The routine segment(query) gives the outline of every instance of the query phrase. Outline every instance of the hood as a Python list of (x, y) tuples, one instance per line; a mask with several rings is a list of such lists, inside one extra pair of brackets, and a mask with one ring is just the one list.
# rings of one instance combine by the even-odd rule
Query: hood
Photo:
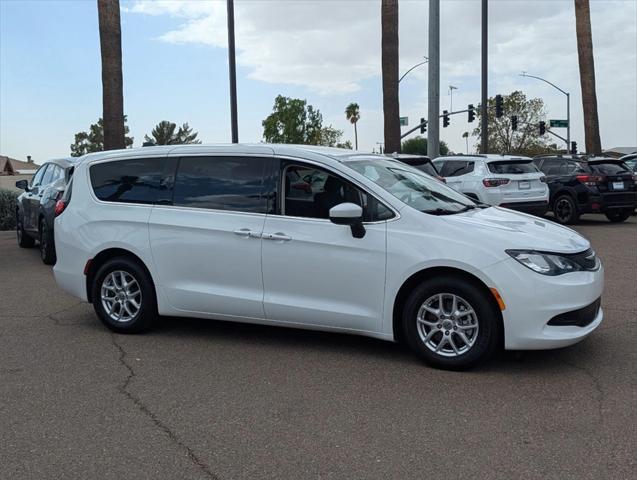
[(528, 249), (560, 253), (570, 253), (581, 252), (591, 247), (589, 241), (573, 230), (550, 221), (530, 215), (499, 207), (492, 207), (484, 209), (476, 209), (463, 213), (441, 217), (449, 224), (468, 234), (478, 242), (487, 242), (500, 245), (504, 249)]

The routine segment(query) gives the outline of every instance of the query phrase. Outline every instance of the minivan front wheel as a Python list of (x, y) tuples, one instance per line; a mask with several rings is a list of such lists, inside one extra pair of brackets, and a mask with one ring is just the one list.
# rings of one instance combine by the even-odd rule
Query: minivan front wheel
[(119, 333), (138, 333), (150, 329), (157, 315), (156, 299), (153, 285), (146, 271), (136, 262), (128, 258), (123, 257), (109, 260), (100, 267), (94, 277), (92, 287), (92, 300), (95, 311), (103, 324), (113, 331)]
[(471, 282), (456, 276), (446, 276), (426, 281), (413, 291), (407, 300), (403, 313), (403, 322), (404, 336), (412, 350), (422, 359), (433, 366), (449, 369), (466, 369), (487, 358), (497, 347), (501, 326), (499, 315), (486, 290)]

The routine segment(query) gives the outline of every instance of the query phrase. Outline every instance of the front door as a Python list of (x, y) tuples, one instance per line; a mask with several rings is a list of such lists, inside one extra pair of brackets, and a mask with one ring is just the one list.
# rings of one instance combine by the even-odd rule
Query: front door
[[(266, 216), (263, 237), (263, 251), (264, 307), (267, 320), (327, 327), (337, 327), (362, 331), (380, 331), (384, 299), (386, 248), (386, 219), (394, 215), (389, 209), (337, 174), (302, 162), (288, 162), (281, 165), (278, 184), (279, 202), (276, 214)], [(344, 202), (352, 202), (363, 206), (366, 232), (364, 238), (354, 238), (349, 226), (337, 225), (329, 221), (329, 208)]]
[(149, 229), (151, 248), (160, 283), (172, 307), (185, 312), (199, 313), (221, 317), (238, 317), (263, 319), (263, 284), (261, 270), (261, 236), (265, 222), (268, 200), (263, 191), (264, 180), (271, 167), (272, 159), (246, 156), (202, 156), (180, 158), (175, 182), (172, 205), (156, 205), (151, 212)]

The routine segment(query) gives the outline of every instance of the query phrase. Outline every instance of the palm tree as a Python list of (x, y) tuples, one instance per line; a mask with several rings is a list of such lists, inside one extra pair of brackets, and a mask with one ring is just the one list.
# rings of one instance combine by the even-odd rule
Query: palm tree
[(355, 135), (355, 149), (358, 150), (357, 126), (357, 123), (360, 118), (360, 114), (359, 105), (356, 103), (350, 103), (346, 108), (345, 112), (347, 120), (354, 125)]
[(469, 132), (465, 132), (462, 134), (462, 138), (465, 138), (466, 142), (466, 152), (468, 156), (468, 144)]
[(102, 69), (103, 103), (104, 143), (104, 150), (121, 149), (125, 148), (125, 136), (123, 98), (122, 61), (120, 13), (119, 0), (97, 0), (98, 11)]
[(382, 66), (383, 101), (384, 121), (384, 140), (386, 152), (400, 152), (400, 123), (398, 90), (399, 64), (398, 11), (398, 0), (382, 0), (381, 7), (381, 19), (382, 37), (381, 46), (382, 56), (381, 60)]
[(591, 29), (589, 0), (575, 0), (576, 33), (577, 39), (581, 89), (584, 121), (586, 152), (594, 154), (601, 154), (601, 145), (597, 105), (592, 37)]
[(169, 145), (201, 143), (201, 141), (197, 140), (198, 132), (193, 132), (192, 128), (185, 122), (177, 131), (177, 126), (175, 123), (164, 120), (157, 124), (151, 133), (152, 137), (145, 135), (145, 141), (153, 143), (157, 145)]

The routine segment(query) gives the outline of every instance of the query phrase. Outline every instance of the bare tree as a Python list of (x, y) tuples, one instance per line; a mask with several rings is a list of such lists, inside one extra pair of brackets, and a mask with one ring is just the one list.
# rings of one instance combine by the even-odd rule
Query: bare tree
[(102, 69), (104, 144), (104, 150), (121, 149), (125, 148), (125, 133), (124, 120), (121, 37), (120, 12), (119, 0), (97, 0), (98, 11)]
[(594, 63), (589, 0), (574, 0), (575, 6), (576, 28), (579, 61), (580, 77), (584, 122), (586, 153), (601, 154), (601, 144), (599, 126), (596, 91)]
[(382, 0), (381, 9), (382, 44), (382, 73), (383, 95), (384, 127), (385, 152), (400, 152), (401, 144), (398, 82), (399, 74), (398, 0)]

